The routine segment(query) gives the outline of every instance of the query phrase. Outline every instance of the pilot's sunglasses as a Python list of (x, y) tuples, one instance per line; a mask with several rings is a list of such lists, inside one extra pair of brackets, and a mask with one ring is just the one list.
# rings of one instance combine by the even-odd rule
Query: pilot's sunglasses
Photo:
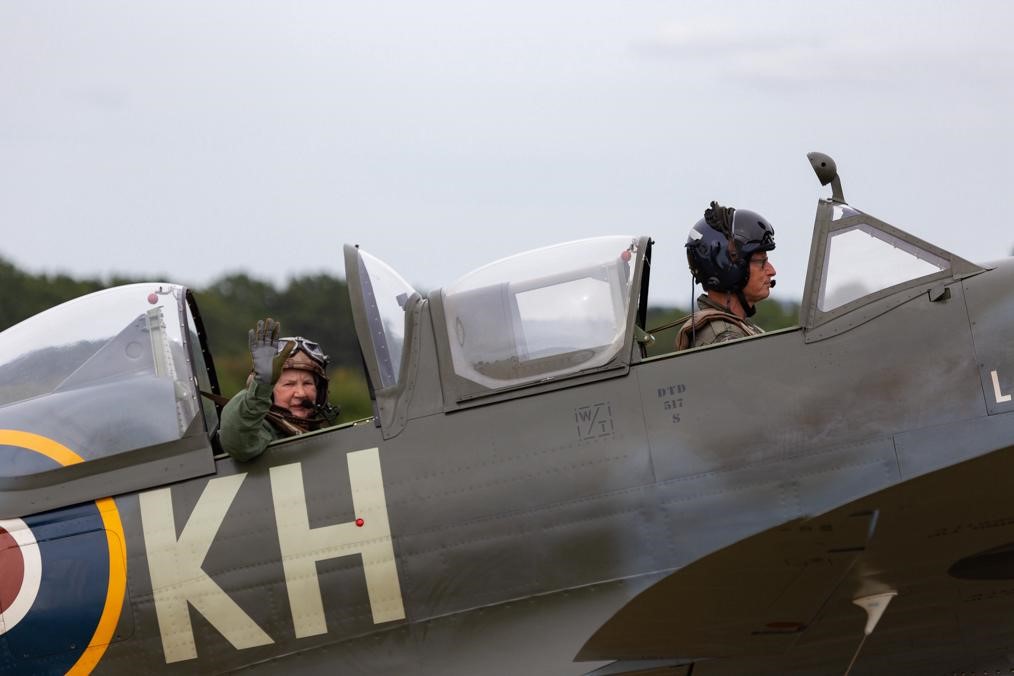
[(286, 345), (291, 342), (295, 344), (292, 351), (294, 352), (301, 350), (317, 361), (326, 364), (328, 360), (326, 355), (318, 343), (306, 339), (300, 336), (294, 337), (286, 337), (280, 338), (278, 343), (277, 352), (280, 353), (284, 350)]

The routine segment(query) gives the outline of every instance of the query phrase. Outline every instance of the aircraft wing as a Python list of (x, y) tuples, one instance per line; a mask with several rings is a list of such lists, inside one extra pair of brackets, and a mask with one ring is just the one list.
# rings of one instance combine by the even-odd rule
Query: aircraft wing
[[(867, 544), (876, 522), (876, 512), (865, 511), (840, 517), (813, 519), (799, 519), (706, 557), (669, 576), (635, 598), (596, 633), (583, 648), (578, 659), (642, 659), (646, 657), (691, 658), (780, 655), (796, 644), (804, 630), (813, 624), (823, 607), (848, 575)], [(856, 608), (858, 621), (863, 616)]]
[[(1014, 501), (1001, 485), (1014, 468), (1014, 452), (1006, 450), (910, 481), (815, 518), (795, 520), (735, 544), (682, 568), (636, 596), (591, 637), (577, 656), (579, 660), (615, 659), (608, 674), (652, 674), (652, 660), (672, 671), (676, 664), (693, 665), (693, 676), (744, 674), (844, 674), (855, 656), (852, 674), (897, 673), (945, 673), (1000, 668), (1006, 673), (1007, 655), (997, 655), (996, 664), (966, 663), (961, 644), (973, 635), (997, 636), (1014, 631), (1014, 620), (1005, 609), (1014, 590), (1014, 545), (995, 546), (998, 541), (1014, 542)], [(864, 642), (868, 616), (855, 600), (887, 592), (898, 592)]]

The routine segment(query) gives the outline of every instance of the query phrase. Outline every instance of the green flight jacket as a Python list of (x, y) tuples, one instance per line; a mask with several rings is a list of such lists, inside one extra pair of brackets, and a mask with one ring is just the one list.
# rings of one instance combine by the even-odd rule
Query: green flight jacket
[(679, 332), (676, 342), (676, 349), (681, 350), (740, 339), (749, 336), (764, 333), (761, 328), (748, 319), (738, 317), (717, 303), (704, 293), (698, 299), (698, 312), (694, 315), (692, 324), (689, 318)]
[(272, 405), (272, 386), (261, 383), (254, 378), (249, 386), (232, 397), (222, 410), (219, 436), (223, 449), (238, 461), (248, 461), (260, 455), (270, 442), (283, 436), (268, 421), (266, 417)]

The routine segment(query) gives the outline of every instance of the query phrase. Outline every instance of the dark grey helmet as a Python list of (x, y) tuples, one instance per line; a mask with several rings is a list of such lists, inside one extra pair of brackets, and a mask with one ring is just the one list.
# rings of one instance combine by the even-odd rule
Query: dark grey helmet
[(749, 261), (752, 254), (759, 251), (775, 250), (774, 229), (763, 216), (753, 211), (723, 207), (713, 201), (705, 212), (705, 216), (692, 227), (686, 243), (688, 263), (695, 280), (706, 289), (732, 293), (741, 291), (748, 282), (750, 271)]

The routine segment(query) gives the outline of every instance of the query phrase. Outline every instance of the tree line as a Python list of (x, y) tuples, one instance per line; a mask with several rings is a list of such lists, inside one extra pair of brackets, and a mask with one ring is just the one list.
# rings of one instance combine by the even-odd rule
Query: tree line
[[(357, 420), (372, 414), (360, 353), (348, 300), (348, 289), (345, 280), (325, 274), (316, 274), (291, 278), (282, 288), (244, 273), (231, 273), (202, 288), (192, 288), (203, 319), (222, 391), (227, 397), (242, 388), (251, 367), (246, 334), (258, 319), (270, 316), (282, 322), (282, 335), (303, 335), (321, 344), (330, 357), (331, 400), (342, 406), (341, 420)], [(30, 274), (0, 257), (0, 331), (60, 303), (105, 288), (150, 280), (121, 277), (76, 279), (64, 274)], [(768, 301), (759, 305), (755, 320), (768, 331), (798, 323), (799, 304)], [(657, 327), (686, 314), (682, 308), (651, 308), (648, 314), (647, 328)], [(676, 332), (674, 328), (659, 333), (648, 354), (663, 354), (672, 350)]]

